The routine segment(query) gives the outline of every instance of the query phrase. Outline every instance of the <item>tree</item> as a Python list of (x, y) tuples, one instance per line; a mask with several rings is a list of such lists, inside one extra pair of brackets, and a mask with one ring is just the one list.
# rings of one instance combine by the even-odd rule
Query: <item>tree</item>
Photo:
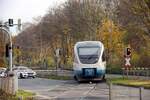
[(122, 41), (125, 31), (121, 30), (119, 26), (117, 25), (112, 21), (106, 18), (107, 19), (102, 20), (102, 25), (99, 29), (98, 33), (97, 34), (97, 39), (103, 42), (107, 52), (107, 57), (108, 63), (113, 63), (113, 59), (115, 61), (117, 59), (118, 59), (117, 62), (121, 57), (122, 59), (124, 49), (124, 45)]
[[(118, 7), (118, 21), (122, 28), (124, 28), (126, 30), (126, 34), (124, 36), (124, 42), (126, 45), (130, 44), (133, 52), (133, 57), (132, 55), (133, 61), (133, 62), (137, 62), (133, 64), (135, 65), (133, 66), (141, 67), (145, 67), (150, 64), (149, 63), (146, 59), (150, 57), (150, 51), (149, 53), (150, 46), (150, 42), (149, 44), (150, 38), (149, 39), (150, 35), (150, 0), (120, 0), (120, 3)], [(143, 62), (145, 63), (142, 63)]]
[(118, 17), (120, 24), (122, 24), (126, 29), (129, 26), (133, 25), (139, 28), (144, 31), (145, 31), (146, 34), (150, 36), (150, 8), (149, 3), (150, 5), (150, 0), (120, 0), (120, 5), (118, 7)]

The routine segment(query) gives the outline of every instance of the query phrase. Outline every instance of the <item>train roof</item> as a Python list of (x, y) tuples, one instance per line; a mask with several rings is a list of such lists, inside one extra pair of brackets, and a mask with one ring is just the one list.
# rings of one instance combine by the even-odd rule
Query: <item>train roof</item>
[(83, 46), (87, 46), (85, 45), (89, 46), (93, 46), (94, 45), (99, 46), (103, 46), (103, 43), (99, 41), (82, 41), (78, 42), (74, 45), (76, 46), (80, 46), (78, 47)]

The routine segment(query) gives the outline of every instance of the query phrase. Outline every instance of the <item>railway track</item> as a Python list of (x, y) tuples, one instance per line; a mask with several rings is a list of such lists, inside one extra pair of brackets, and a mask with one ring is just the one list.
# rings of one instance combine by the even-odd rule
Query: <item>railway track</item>
[(82, 83), (78, 84), (80, 83), (74, 83), (76, 82), (71, 83), (67, 82), (69, 83), (66, 83), (58, 87), (53, 90), (50, 91), (51, 94), (52, 92), (52, 94), (57, 91), (57, 93), (58, 93), (60, 94), (56, 96), (52, 96), (53, 99), (51, 100), (55, 99), (53, 100), (92, 100), (90, 99), (95, 100), (108, 100), (108, 88), (106, 84), (104, 83)]

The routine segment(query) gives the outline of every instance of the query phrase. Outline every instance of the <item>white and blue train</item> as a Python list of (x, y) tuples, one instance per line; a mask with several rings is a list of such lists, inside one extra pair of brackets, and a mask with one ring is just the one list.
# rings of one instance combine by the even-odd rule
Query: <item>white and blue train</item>
[(99, 41), (80, 41), (82, 42), (77, 42), (74, 47), (74, 64), (73, 62), (74, 77), (75, 79), (80, 82), (80, 81), (84, 81), (88, 80), (92, 81), (93, 80), (104, 80), (105, 78), (106, 67), (106, 63), (104, 51), (104, 45)]

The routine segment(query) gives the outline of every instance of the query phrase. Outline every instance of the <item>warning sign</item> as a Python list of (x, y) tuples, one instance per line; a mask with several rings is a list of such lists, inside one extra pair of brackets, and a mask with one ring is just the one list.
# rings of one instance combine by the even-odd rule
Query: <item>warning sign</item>
[(130, 57), (126, 57), (125, 60), (125, 65), (126, 67), (130, 67), (131, 66), (130, 61)]

